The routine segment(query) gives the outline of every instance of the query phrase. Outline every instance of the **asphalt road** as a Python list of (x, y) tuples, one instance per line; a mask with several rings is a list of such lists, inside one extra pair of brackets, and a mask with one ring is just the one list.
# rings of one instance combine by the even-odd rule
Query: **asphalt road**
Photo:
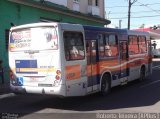
[(113, 88), (108, 96), (104, 97), (100, 96), (99, 94), (95, 94), (83, 97), (61, 98), (53, 97), (49, 96), (35, 95), (27, 95), (13, 96), (1, 99), (0, 100), (0, 118), (5, 119), (15, 118), (28, 119), (55, 119), (53, 118), (59, 119), (63, 118), (64, 119), (83, 119), (88, 118), (86, 119), (107, 118), (118, 118), (116, 117), (123, 118), (125, 115), (129, 118), (139, 116), (147, 118), (150, 116), (151, 117), (159, 118), (160, 108), (160, 62), (154, 62), (153, 67), (153, 72), (151, 76), (149, 76), (146, 80), (142, 82), (134, 81), (124, 86), (120, 86)]

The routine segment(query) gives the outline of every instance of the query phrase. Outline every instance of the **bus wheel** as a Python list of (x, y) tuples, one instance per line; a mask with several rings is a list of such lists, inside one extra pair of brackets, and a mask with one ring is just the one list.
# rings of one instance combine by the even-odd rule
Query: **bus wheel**
[(110, 80), (111, 80), (109, 75), (105, 74), (102, 79), (101, 84), (101, 93), (104, 97), (105, 96), (110, 92), (111, 86)]
[(142, 67), (140, 72), (140, 76), (139, 80), (141, 81), (145, 80), (145, 67)]

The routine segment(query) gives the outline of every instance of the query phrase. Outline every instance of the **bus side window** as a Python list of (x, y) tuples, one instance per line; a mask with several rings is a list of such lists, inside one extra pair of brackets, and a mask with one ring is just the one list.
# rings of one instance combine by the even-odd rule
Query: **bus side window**
[(90, 60), (91, 52), (89, 41), (86, 41), (86, 51), (87, 55), (86, 53), (87, 57), (87, 63), (90, 64)]
[(98, 34), (99, 48), (99, 53), (100, 57), (104, 57), (105, 52), (104, 45), (104, 38), (103, 34)]
[(144, 53), (147, 52), (147, 46), (146, 37), (144, 36), (140, 36), (138, 37), (139, 43), (139, 49), (140, 53)]
[(112, 54), (111, 49), (109, 43), (109, 36), (107, 35), (105, 35), (105, 56), (111, 56)]
[(69, 37), (64, 36), (64, 41), (65, 45), (64, 44), (65, 48), (65, 54), (66, 60), (69, 60), (70, 58), (70, 48), (71, 50), (69, 43), (67, 44), (66, 45), (65, 41), (69, 40), (67, 38)]
[(129, 53), (130, 55), (137, 54), (139, 53), (138, 40), (137, 36), (131, 35), (129, 37)]
[(65, 56), (67, 61), (74, 60), (81, 60), (85, 58), (84, 48), (83, 35), (81, 32), (75, 32), (65, 31), (63, 35), (64, 39), (64, 44)]
[[(118, 41), (116, 35), (113, 34), (109, 35), (109, 37), (108, 37), (108, 43), (106, 42), (106, 45), (105, 48), (107, 50), (107, 56), (112, 56), (112, 57), (118, 56)], [(107, 40), (106, 40), (107, 41)]]

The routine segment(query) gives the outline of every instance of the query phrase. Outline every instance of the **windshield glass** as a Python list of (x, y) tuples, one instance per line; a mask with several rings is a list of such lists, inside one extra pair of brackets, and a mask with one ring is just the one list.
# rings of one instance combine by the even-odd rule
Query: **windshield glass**
[(56, 29), (53, 27), (38, 27), (34, 28), (29, 28), (17, 30), (12, 31), (10, 38), (10, 43), (9, 48), (10, 46), (10, 51), (18, 51), (35, 50), (57, 50), (58, 48), (58, 38)]

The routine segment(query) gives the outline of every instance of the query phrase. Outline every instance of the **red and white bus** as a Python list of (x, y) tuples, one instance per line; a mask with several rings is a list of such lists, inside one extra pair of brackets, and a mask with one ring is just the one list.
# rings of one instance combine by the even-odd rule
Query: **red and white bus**
[(82, 96), (97, 92), (101, 92), (104, 96), (109, 92), (112, 87), (119, 85), (127, 84), (127, 82), (138, 79), (143, 81), (151, 72), (151, 68), (152, 62), (150, 40), (149, 34), (145, 32), (141, 32), (124, 30), (107, 28), (89, 26), (85, 26), (76, 24), (58, 23), (35, 23), (33, 24), (29, 24), (13, 27), (10, 30), (9, 53), (9, 65), (11, 70), (10, 75), (10, 83), (11, 89), (15, 92), (45, 94), (55, 95), (67, 97), (68, 96)]

